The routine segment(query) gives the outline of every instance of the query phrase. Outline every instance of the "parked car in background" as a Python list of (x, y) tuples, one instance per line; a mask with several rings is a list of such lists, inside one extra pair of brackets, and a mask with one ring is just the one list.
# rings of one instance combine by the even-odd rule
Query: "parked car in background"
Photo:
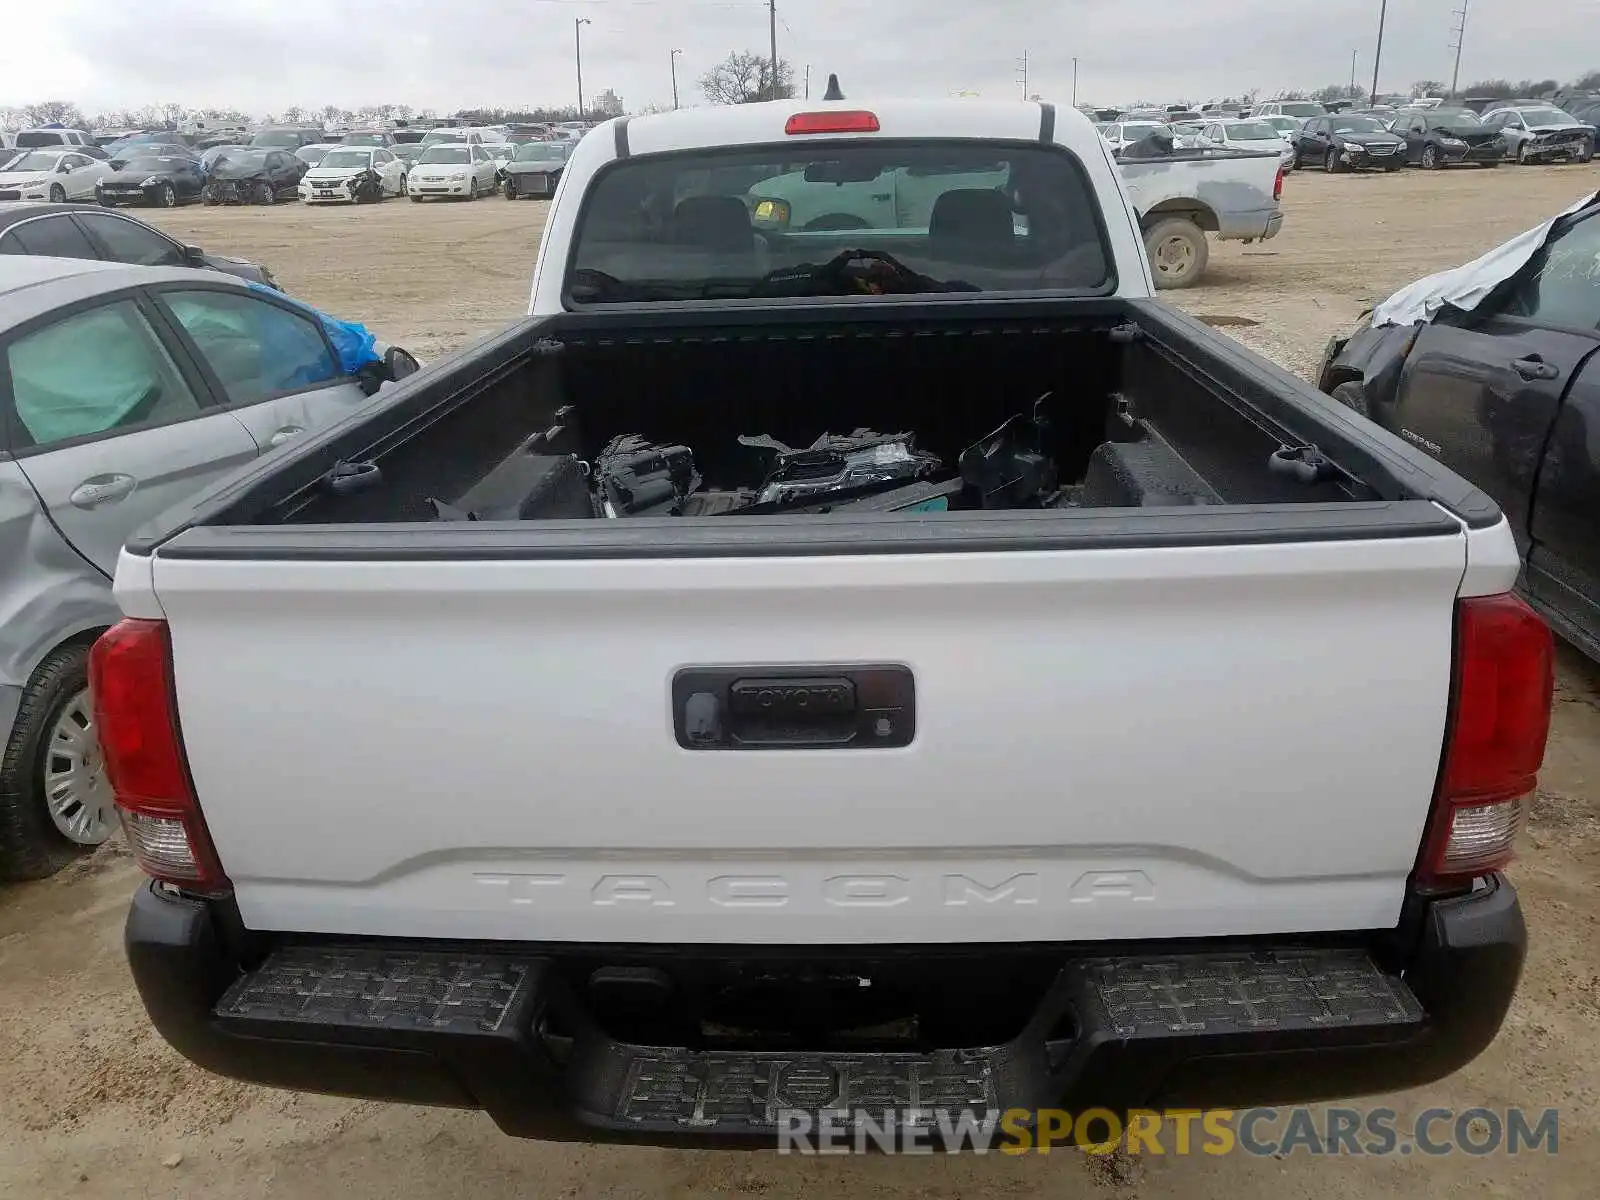
[(1600, 258), (1600, 198), (1592, 197), (1547, 227), (1543, 237), (1525, 235), (1460, 268), (1419, 282), (1383, 304), (1348, 338), (1332, 341), (1324, 357), (1318, 385), (1338, 400), (1428, 453), (1493, 497), (1507, 515), (1523, 558), (1522, 591), (1560, 633), (1592, 658), (1600, 660), (1600, 291), (1594, 274)]
[(488, 140), (480, 130), (463, 127), (441, 127), (429, 131), (424, 135), (421, 144), (425, 149), (442, 144), (481, 144)]
[(324, 131), (319, 127), (275, 127), (259, 130), (250, 140), (250, 146), (260, 149), (280, 149), (293, 151), (307, 145), (324, 141)]
[(202, 172), (208, 175), (218, 160), (226, 155), (244, 152), (254, 149), (247, 144), (235, 143), (227, 143), (207, 148), (200, 153), (200, 161)]
[(1374, 117), (1354, 115), (1309, 118), (1294, 141), (1296, 167), (1320, 165), (1329, 173), (1362, 168), (1395, 171), (1404, 166), (1406, 141), (1384, 127), (1383, 123)]
[(340, 146), (377, 147), (392, 148), (396, 143), (394, 134), (386, 130), (354, 130), (344, 134), (339, 141)]
[(295, 199), (298, 195), (298, 187), (308, 168), (302, 160), (287, 150), (253, 148), (223, 156), (214, 164), (201, 196), (206, 204), (250, 204), (269, 205), (281, 199)]
[(407, 190), (411, 199), (417, 202), (432, 198), (452, 198), (472, 200), (495, 191), (498, 183), (498, 169), (481, 144), (444, 143), (427, 146), (409, 172)]
[(1292, 170), (1295, 164), (1295, 151), (1293, 146), (1281, 136), (1276, 128), (1265, 120), (1228, 120), (1210, 122), (1201, 130), (1205, 144), (1236, 149), (1277, 153), (1283, 170)]
[(352, 375), (317, 316), (291, 301), (216, 272), (0, 254), (0, 531), (7, 566), (0, 578), (0, 609), (9, 614), (0, 638), (0, 879), (42, 878), (108, 838), (116, 827), (89, 700), (85, 661), (95, 635), (119, 618), (110, 583), (121, 544), (150, 517), (286, 441), (332, 424), (365, 404), (381, 382), (382, 372)]
[(1390, 130), (1406, 142), (1406, 162), (1427, 169), (1441, 169), (1449, 165), (1468, 164), (1495, 167), (1504, 159), (1505, 147), (1500, 131), (1486, 125), (1478, 115), (1467, 109), (1438, 107), (1433, 109), (1398, 112)]
[(181, 266), (210, 269), (274, 288), (279, 286), (268, 268), (241, 258), (209, 254), (197, 246), (188, 245), (124, 212), (107, 212), (97, 206), (70, 204), (62, 206), (23, 202), (0, 204), (0, 255), (32, 255), (104, 261), (130, 265), (174, 267)]
[(396, 128), (391, 134), (395, 146), (420, 144), (424, 139), (426, 131), (422, 129), (410, 127)]
[(369, 171), (376, 176), (379, 196), (401, 196), (405, 194), (407, 174), (405, 166), (389, 149), (379, 146), (341, 146), (329, 150), (317, 165), (308, 170), (299, 185), (300, 198), (308, 203), (353, 203), (363, 198), (356, 182)]
[(572, 143), (561, 141), (534, 141), (517, 146), (513, 157), (503, 168), (502, 192), (508, 200), (523, 198), (548, 198), (552, 196), (560, 180), (565, 164), (571, 153)]
[(1169, 131), (1169, 127), (1164, 122), (1150, 121), (1116, 121), (1099, 127), (1101, 135), (1110, 146), (1114, 155), (1119, 155), (1128, 147), (1158, 132)]
[(1304, 124), (1302, 119), (1280, 114), (1268, 114), (1260, 116), (1242, 118), (1261, 122), (1269, 125), (1276, 131), (1277, 135), (1292, 147), (1295, 139)]
[(339, 143), (319, 142), (309, 144), (298, 148), (293, 151), (294, 155), (309, 168), (318, 165), (327, 153), (338, 147)]
[(96, 183), (114, 169), (110, 163), (92, 158), (77, 149), (56, 148), (25, 151), (10, 157), (0, 169), (0, 200), (47, 200), (55, 202), (94, 199)]
[(1320, 103), (1309, 101), (1269, 101), (1257, 104), (1251, 113), (1252, 118), (1278, 115), (1291, 117), (1301, 121), (1328, 115), (1325, 107)]
[(105, 207), (135, 204), (169, 208), (199, 198), (206, 178), (196, 157), (154, 154), (141, 145), (127, 159), (119, 158), (113, 165), (117, 168), (96, 180), (95, 199)]
[(12, 145), (18, 149), (70, 148), (89, 153), (93, 157), (104, 157), (104, 152), (86, 131), (50, 126), (21, 130), (14, 135)]
[(392, 152), (408, 171), (420, 156), (424, 149), (420, 142), (402, 143), (398, 144), (392, 148)]
[(495, 165), (497, 188), (503, 177), (504, 166), (514, 154), (516, 148), (513, 144), (506, 142), (484, 142), (481, 147)]
[(1521, 164), (1562, 160), (1587, 163), (1595, 156), (1596, 128), (1553, 106), (1539, 105), (1523, 107), (1500, 107), (1484, 114), (1484, 124), (1502, 134), (1505, 156)]
[(188, 139), (171, 130), (159, 130), (155, 131), (140, 131), (125, 135), (111, 142), (103, 148), (110, 157), (115, 157), (129, 153), (137, 147), (149, 145), (157, 145), (167, 147), (177, 147), (184, 151), (193, 149)]

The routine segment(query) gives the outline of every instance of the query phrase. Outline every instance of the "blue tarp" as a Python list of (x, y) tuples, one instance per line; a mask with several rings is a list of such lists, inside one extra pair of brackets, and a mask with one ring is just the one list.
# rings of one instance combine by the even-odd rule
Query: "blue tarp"
[(341, 369), (346, 375), (355, 375), (365, 366), (382, 362), (382, 357), (375, 349), (376, 337), (361, 324), (337, 319), (307, 304), (261, 284), (250, 282), (249, 287), (293, 304), (316, 318), (324, 329), (333, 347)]

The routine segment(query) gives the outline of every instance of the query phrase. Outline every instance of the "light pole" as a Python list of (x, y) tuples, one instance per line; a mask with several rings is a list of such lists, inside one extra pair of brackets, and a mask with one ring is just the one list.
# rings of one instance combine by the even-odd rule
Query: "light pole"
[(1072, 104), (1075, 108), (1077, 104), (1078, 84), (1078, 57), (1072, 59), (1073, 68), (1072, 85)]
[[(1352, 49), (1352, 63), (1350, 79), (1351, 99), (1358, 99), (1355, 95), (1357, 68), (1358, 49)], [(1369, 102), (1375, 103), (1375, 101), (1371, 101), (1369, 97)]]
[(676, 58), (684, 52), (680, 49), (671, 49), (670, 59), (672, 84), (673, 106), (674, 110), (679, 109), (679, 99), (676, 72)]
[(1387, 0), (1381, 0), (1380, 17), (1374, 60), (1372, 88), (1368, 99), (1370, 104), (1376, 104), (1378, 100), (1378, 85), (1384, 29), (1386, 21)]
[(584, 111), (581, 46), (581, 27), (593, 23), (587, 18), (575, 18), (575, 50), (577, 77), (578, 101), (578, 119), (583, 121)]

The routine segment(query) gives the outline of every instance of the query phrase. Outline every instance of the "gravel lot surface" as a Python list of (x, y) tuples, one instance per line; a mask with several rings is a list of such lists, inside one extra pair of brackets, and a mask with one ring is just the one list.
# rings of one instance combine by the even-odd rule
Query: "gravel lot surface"
[[(1485, 1157), (1092, 1159), (1074, 1152), (1015, 1158), (817, 1159), (670, 1150), (552, 1146), (504, 1139), (484, 1116), (281, 1094), (221, 1080), (189, 1066), (151, 1032), (128, 978), (120, 947), (122, 917), (138, 876), (119, 842), (48, 882), (0, 890), (0, 1197), (208, 1197), (212, 1198), (515, 1197), (763, 1195), (770, 1197), (1183, 1197), (1189, 1200), (1290, 1200), (1297, 1197), (1594, 1197), (1600, 1170), (1600, 804), (1600, 672), (1564, 655), (1542, 792), (1514, 874), (1532, 933), (1531, 956), (1515, 1008), (1497, 1042), (1482, 1058), (1441, 1085), (1384, 1099), (1405, 1114), (1431, 1106), (1561, 1108), (1560, 1154)], [(1262, 246), (1215, 246), (1208, 283), (1174, 299), (1292, 371), (1310, 373), (1328, 336), (1347, 328), (1363, 307), (1418, 276), (1466, 260), (1600, 187), (1600, 169), (1555, 167), (1370, 176), (1293, 175), (1287, 184), (1285, 233)], [(464, 205), (391, 203), (361, 209), (180, 209), (153, 218), (194, 244), (267, 262), (291, 292), (430, 358), (492, 331), (523, 312), (546, 204), (493, 200)]]

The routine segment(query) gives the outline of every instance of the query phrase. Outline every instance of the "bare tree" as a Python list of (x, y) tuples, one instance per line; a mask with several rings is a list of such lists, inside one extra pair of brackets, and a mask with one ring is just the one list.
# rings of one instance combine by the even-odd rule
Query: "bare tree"
[(1502, 79), (1483, 80), (1472, 83), (1463, 89), (1463, 94), (1469, 96), (1478, 96), (1502, 99), (1509, 99), (1516, 95), (1515, 89), (1509, 81)]
[(1591, 91), (1600, 90), (1600, 70), (1591, 70), (1574, 81), (1573, 88), (1580, 91)]
[(709, 102), (720, 105), (742, 104), (777, 99), (791, 98), (794, 94), (792, 69), (789, 64), (779, 61), (777, 86), (774, 92), (770, 59), (759, 54), (734, 52), (700, 78), (698, 86)]
[(22, 113), (24, 120), (28, 125), (39, 126), (57, 124), (73, 128), (80, 128), (86, 123), (83, 114), (75, 104), (63, 101), (47, 101), (23, 107)]
[(1362, 100), (1366, 98), (1366, 89), (1359, 85), (1339, 84), (1333, 84), (1322, 88), (1312, 93), (1310, 99), (1321, 102), (1341, 100)]
[(1443, 96), (1448, 88), (1442, 81), (1425, 79), (1413, 82), (1410, 89), (1412, 98), (1422, 98), (1432, 96)]

